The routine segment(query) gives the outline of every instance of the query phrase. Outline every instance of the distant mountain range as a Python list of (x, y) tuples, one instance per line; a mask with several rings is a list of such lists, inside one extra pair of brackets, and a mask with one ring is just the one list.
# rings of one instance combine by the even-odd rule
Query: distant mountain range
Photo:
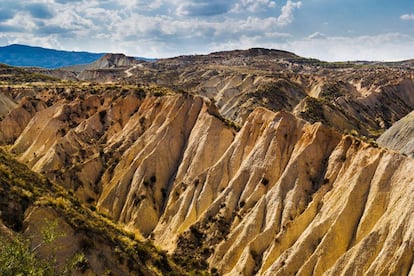
[[(75, 65), (92, 63), (105, 55), (107, 53), (74, 52), (76, 51), (64, 51), (24, 45), (12, 44), (4, 47), (0, 47), (0, 63), (3, 63), (14, 66), (39, 67), (47, 68), (51, 69), (55, 68), (71, 66)], [(136, 58), (143, 60), (151, 60), (144, 58)]]

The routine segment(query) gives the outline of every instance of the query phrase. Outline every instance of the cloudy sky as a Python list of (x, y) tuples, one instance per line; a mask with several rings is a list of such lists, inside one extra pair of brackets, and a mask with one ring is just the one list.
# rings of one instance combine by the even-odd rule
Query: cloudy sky
[(185, 54), (202, 54), (215, 51), (259, 47), (282, 49), (294, 52), (305, 57), (313, 57), (325, 60), (398, 60), (414, 58), (414, 0), (209, 0), (28, 0), (1, 0), (0, 11), (0, 46), (16, 43), (68, 50), (80, 50), (96, 52), (122, 52), (133, 56), (156, 57), (167, 57)]

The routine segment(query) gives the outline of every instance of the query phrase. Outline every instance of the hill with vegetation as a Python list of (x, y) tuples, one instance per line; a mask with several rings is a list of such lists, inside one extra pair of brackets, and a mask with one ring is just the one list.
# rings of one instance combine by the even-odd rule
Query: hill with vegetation
[[(25, 275), (58, 275), (72, 271), (89, 275), (93, 272), (97, 275), (157, 275), (161, 274), (176, 275), (181, 275), (185, 274), (184, 270), (178, 266), (163, 252), (134, 232), (126, 230), (98, 212), (94, 206), (81, 203), (71, 192), (55, 184), (46, 178), (35, 173), (0, 149), (0, 212), (1, 238), (0, 271), (2, 275), (16, 275), (21, 273)], [(4, 266), (7, 262), (8, 267)]]
[(55, 68), (73, 65), (91, 63), (103, 56), (103, 53), (76, 52), (74, 51), (63, 51), (23, 45), (15, 44), (0, 47), (0, 62), (3, 63), (14, 66), (34, 67)]
[[(407, 275), (413, 272), (414, 220), (412, 158), (387, 148), (396, 137), (399, 145), (404, 144), (398, 122), (402, 117), (405, 126), (414, 107), (414, 88), (413, 67), (371, 63), (325, 63), (278, 50), (253, 49), (244, 51), (223, 52), (200, 56), (185, 56), (148, 62), (130, 63), (125, 56), (109, 55), (94, 68), (90, 68), (82, 82), (74, 72), (71, 80), (24, 81), (24, 72), (42, 72), (7, 69), (11, 77), (0, 84), (0, 142), (6, 150), (2, 153), (1, 196), (2, 232), (6, 236), (36, 237), (30, 242), (32, 247), (41, 244), (44, 220), (57, 221), (58, 230), (67, 234), (56, 239), (68, 248), (55, 258), (62, 268), (66, 260), (79, 260), (74, 264), (88, 264), (84, 274), (91, 270), (100, 275), (109, 269), (115, 274), (134, 273), (208, 273), (222, 275), (339, 275)], [(398, 135), (384, 133), (388, 144), (377, 144), (375, 138), (395, 125)], [(46, 247), (38, 256), (54, 251)], [(45, 72), (57, 78), (54, 70)], [(119, 66), (109, 65), (118, 60)]]

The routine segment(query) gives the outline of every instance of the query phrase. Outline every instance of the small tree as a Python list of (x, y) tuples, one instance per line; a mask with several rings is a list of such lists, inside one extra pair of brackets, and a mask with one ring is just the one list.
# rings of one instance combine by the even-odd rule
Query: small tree
[(57, 231), (58, 222), (56, 220), (52, 221), (46, 220), (44, 225), (41, 230), (41, 241), (32, 248), (30, 238), (25, 237), (21, 234), (17, 234), (13, 237), (5, 240), (0, 240), (0, 275), (5, 276), (14, 276), (18, 275), (25, 276), (38, 276), (67, 275), (71, 275), (71, 272), (75, 269), (87, 267), (88, 263), (86, 257), (83, 253), (76, 254), (67, 264), (63, 269), (58, 269), (56, 258), (56, 252), (52, 251), (49, 258), (43, 259), (38, 256), (37, 251), (44, 246), (51, 246), (53, 242), (64, 234)]
[(0, 241), (0, 275), (10, 276), (19, 275), (28, 275), (32, 276), (43, 275), (54, 275), (54, 264), (42, 259), (38, 258), (35, 251), (31, 249), (30, 244), (30, 240), (19, 234), (13, 238), (8, 240), (4, 240)]

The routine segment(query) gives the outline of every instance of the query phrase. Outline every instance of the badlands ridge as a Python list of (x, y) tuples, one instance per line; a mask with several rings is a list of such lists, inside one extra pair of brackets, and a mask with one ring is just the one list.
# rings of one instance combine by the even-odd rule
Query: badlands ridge
[(182, 57), (150, 63), (120, 63), (119, 69), (100, 68), (87, 70), (92, 80), (109, 70), (103, 79), (111, 78), (117, 83), (103, 84), (49, 82), (44, 85), (15, 86), (3, 87), (0, 100), (0, 141), (17, 160), (74, 194), (85, 206), (91, 206), (128, 231), (138, 232), (165, 251), (176, 261), (185, 263), (184, 267), (204, 270), (221, 275), (413, 275), (414, 245), (414, 162), (401, 147), (392, 147), (391, 143), (404, 144), (392, 139), (399, 136), (385, 134), (376, 142), (379, 135), (414, 109), (414, 83), (411, 67), (397, 68), (386, 65), (377, 65), (321, 64), (300, 58), (288, 52), (253, 49), (246, 52), (228, 52), (199, 57)]

